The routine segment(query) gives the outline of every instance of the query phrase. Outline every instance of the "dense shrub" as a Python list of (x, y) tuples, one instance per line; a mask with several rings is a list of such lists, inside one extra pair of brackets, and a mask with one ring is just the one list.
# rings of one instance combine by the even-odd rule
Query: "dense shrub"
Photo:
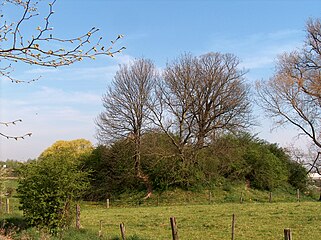
[(170, 138), (166, 134), (159, 132), (151, 132), (142, 137), (142, 165), (145, 171), (149, 176), (153, 184), (154, 189), (165, 190), (169, 188), (173, 188), (177, 187), (182, 188), (188, 188), (189, 186), (193, 186), (197, 184), (199, 177), (199, 170), (195, 164), (187, 158), (182, 159), (180, 154), (177, 149), (172, 143)]
[(272, 153), (268, 149), (263, 146), (257, 146), (253, 145), (250, 149), (249, 148), (243, 156), (246, 161), (248, 165), (249, 170), (247, 175), (245, 176), (248, 181), (249, 179), (251, 186), (257, 189), (267, 190), (271, 190), (278, 187), (286, 184), (288, 176), (287, 168), (286, 167), (285, 162), (283, 162)]
[(288, 162), (289, 176), (288, 181), (290, 185), (297, 189), (304, 190), (302, 191), (306, 190), (308, 181), (309, 181), (306, 168), (299, 163), (298, 163), (294, 161), (290, 161)]
[[(82, 168), (82, 158), (91, 151), (90, 148), (85, 151), (82, 147), (80, 152), (76, 155), (76, 150), (70, 150), (68, 147), (65, 152), (64, 148), (58, 148), (54, 150), (56, 146), (54, 143), (54, 146), (46, 150), (39, 159), (30, 162), (22, 166), (19, 170), (19, 178), (17, 191), (24, 217), (31, 226), (35, 226), (39, 228), (47, 228), (50, 233), (56, 233), (68, 227), (73, 217), (75, 201), (80, 198), (82, 194), (88, 186), (88, 173), (81, 170)], [(59, 145), (64, 143), (60, 142)]]
[(85, 169), (90, 172), (90, 178), (91, 188), (86, 192), (85, 197), (88, 200), (103, 200), (130, 190), (140, 188), (141, 186), (136, 177), (133, 166), (134, 162), (133, 155), (134, 157), (134, 145), (129, 141), (121, 140), (108, 147), (102, 146), (98, 146), (87, 158), (85, 162)]
[[(161, 191), (171, 188), (189, 189), (215, 187), (222, 179), (226, 179), (230, 182), (247, 182), (252, 188), (264, 190), (272, 190), (276, 188), (291, 185), (295, 188), (304, 189), (307, 181), (306, 172), (303, 166), (298, 163), (292, 161), (286, 151), (275, 144), (271, 144), (247, 133), (242, 133), (238, 135), (223, 135), (204, 148), (194, 151), (193, 146), (185, 147), (184, 159), (166, 134), (159, 132), (149, 132), (142, 137), (141, 164), (143, 170), (148, 176), (155, 190)], [(87, 194), (87, 199), (95, 200), (117, 195), (127, 191), (144, 189), (144, 186), (135, 177), (133, 166), (134, 147), (131, 142), (125, 139), (118, 141), (107, 147), (101, 146), (95, 149), (86, 162), (87, 169), (92, 171), (91, 189)]]
[(251, 187), (263, 190), (273, 190), (271, 189), (291, 184), (293, 187), (303, 189), (307, 182), (307, 178), (305, 168), (301, 165), (291, 160), (286, 151), (275, 144), (271, 144), (247, 133), (243, 133), (239, 135), (225, 135), (213, 142), (207, 151), (207, 156), (203, 157), (203, 162), (208, 173), (215, 176), (215, 172), (211, 172), (210, 166), (212, 166), (212, 171), (218, 171), (220, 176), (236, 181), (249, 181)]

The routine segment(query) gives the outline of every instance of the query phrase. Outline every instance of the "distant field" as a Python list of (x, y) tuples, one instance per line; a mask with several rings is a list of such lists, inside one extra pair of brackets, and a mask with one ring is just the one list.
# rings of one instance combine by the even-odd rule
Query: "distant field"
[(171, 232), (169, 220), (170, 216), (175, 216), (178, 224), (178, 231), (180, 239), (188, 239), (192, 240), (203, 239), (215, 239), (219, 240), (231, 238), (231, 221), (233, 212), (236, 216), (236, 240), (262, 239), (267, 240), (283, 239), (283, 228), (291, 228), (293, 233), (293, 239), (301, 240), (304, 239), (320, 239), (321, 226), (321, 203), (317, 202), (303, 202), (301, 203), (248, 203), (244, 204), (234, 203), (230, 203), (207, 205), (173, 206), (151, 207), (141, 207), (113, 208), (107, 209), (102, 206), (82, 204), (81, 223), (84, 228), (98, 233), (99, 227), (99, 220), (103, 220), (103, 234), (109, 239), (120, 236), (119, 225), (122, 221), (125, 225), (127, 234), (129, 236), (137, 235), (140, 239), (171, 239)]

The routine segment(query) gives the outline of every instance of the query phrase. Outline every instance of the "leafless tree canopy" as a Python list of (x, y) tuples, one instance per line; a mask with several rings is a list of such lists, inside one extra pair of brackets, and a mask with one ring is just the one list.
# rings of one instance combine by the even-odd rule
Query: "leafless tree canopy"
[(140, 138), (144, 129), (146, 129), (148, 125), (147, 123), (150, 112), (148, 109), (151, 101), (152, 92), (157, 76), (156, 69), (153, 63), (149, 60), (144, 59), (140, 59), (129, 65), (122, 65), (115, 75), (112, 85), (108, 87), (107, 91), (102, 100), (103, 104), (104, 110), (97, 119), (98, 133), (98, 139), (103, 143), (107, 143), (124, 137), (135, 138)]
[(239, 61), (233, 54), (210, 53), (199, 57), (195, 57), (189, 54), (185, 54), (166, 67), (163, 77), (163, 81), (159, 84), (157, 92), (158, 100), (158, 104), (153, 111), (157, 119), (156, 123), (166, 132), (171, 133), (178, 136), (179, 140), (172, 139), (178, 148), (182, 148), (185, 144), (191, 144), (198, 148), (202, 148), (220, 132), (225, 131), (233, 131), (245, 129), (250, 125), (250, 118), (251, 112), (248, 92), (246, 84), (244, 82), (244, 71), (238, 69)]
[[(110, 43), (104, 42), (105, 40), (101, 37), (96, 37), (98, 30), (95, 26), (83, 34), (76, 37), (68, 38), (56, 37), (51, 24), (51, 20), (54, 14), (54, 7), (56, 0), (50, 2), (46, 1), (22, 0), (0, 0), (0, 80), (9, 80), (15, 83), (29, 83), (38, 80), (39, 76), (33, 79), (22, 80), (14, 77), (14, 68), (16, 63), (23, 63), (45, 67), (58, 67), (72, 64), (83, 59), (88, 58), (94, 59), (98, 55), (106, 55), (111, 56), (123, 50), (123, 47), (115, 50), (113, 49), (115, 42), (123, 35), (118, 35), (116, 39)], [(7, 138), (20, 139), (26, 136), (31, 136), (31, 132), (20, 136), (9, 136), (0, 132), (0, 135)], [(39, 4), (47, 4), (47, 12), (39, 13)], [(0, 125), (13, 125), (21, 120), (6, 122), (0, 122)], [(14, 12), (14, 15), (6, 16), (10, 12)]]
[[(318, 149), (316, 154), (318, 157), (321, 150), (321, 60), (321, 23), (318, 18), (317, 20), (308, 20), (306, 27), (307, 36), (305, 44), (302, 50), (289, 53), (285, 53), (279, 57), (275, 74), (268, 82), (257, 82), (257, 89), (261, 100), (260, 104), (265, 109), (270, 116), (274, 118), (277, 125), (283, 125), (289, 123), (298, 128), (302, 134), (308, 137)], [(315, 165), (316, 161), (313, 162), (312, 169)]]

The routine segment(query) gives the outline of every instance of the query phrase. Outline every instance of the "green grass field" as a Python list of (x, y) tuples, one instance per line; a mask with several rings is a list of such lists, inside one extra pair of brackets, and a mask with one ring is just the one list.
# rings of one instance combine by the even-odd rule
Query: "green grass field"
[(236, 216), (236, 240), (262, 239), (267, 240), (283, 239), (283, 232), (284, 228), (291, 228), (293, 234), (293, 238), (298, 240), (309, 239), (318, 239), (321, 231), (321, 203), (317, 202), (302, 202), (300, 203), (250, 203), (246, 204), (230, 203), (207, 205), (165, 206), (157, 207), (141, 207), (111, 208), (107, 209), (102, 206), (94, 205), (82, 204), (81, 223), (84, 228), (98, 233), (99, 227), (99, 220), (103, 220), (103, 233), (106, 239), (111, 239), (116, 236), (120, 236), (119, 223), (124, 222), (126, 229), (127, 236), (137, 236), (141, 239), (171, 239), (171, 231), (169, 218), (175, 215), (177, 223), (179, 235), (180, 239), (188, 239), (192, 240), (203, 239), (211, 239), (216, 240), (231, 239), (231, 231), (232, 213)]
[[(305, 196), (301, 194), (301, 202), (297, 201), (296, 192), (277, 191), (273, 193), (273, 202), (269, 203), (269, 193), (255, 190), (247, 190), (240, 186), (211, 190), (211, 198), (208, 190), (195, 192), (178, 190), (168, 191), (161, 194), (156, 193), (146, 201), (140, 201), (145, 193), (125, 194), (119, 200), (111, 199), (109, 209), (106, 208), (106, 203), (86, 202), (81, 202), (81, 220), (82, 230), (78, 231), (73, 228), (65, 233), (62, 239), (71, 240), (99, 239), (112, 240), (120, 239), (120, 223), (124, 223), (126, 230), (127, 240), (152, 240), (171, 239), (170, 217), (175, 217), (177, 222), (179, 239), (184, 240), (192, 240), (205, 239), (218, 240), (231, 239), (231, 232), (232, 214), (236, 215), (235, 240), (242, 240), (256, 239), (272, 240), (283, 239), (283, 228), (291, 228), (294, 240), (318, 239), (321, 231), (321, 202), (316, 201), (319, 193)], [(9, 222), (23, 222), (21, 212), (18, 207), (18, 198), (12, 197), (10, 201), (10, 213), (6, 214), (2, 205), (0, 220), (2, 225), (4, 219)], [(13, 236), (13, 239), (60, 239), (47, 236), (43, 237), (34, 229), (28, 229)], [(99, 224), (102, 220), (102, 231), (103, 237), (98, 238)], [(7, 181), (5, 186), (15, 188), (15, 181)], [(243, 203), (240, 203), (240, 196), (243, 196)]]
[[(283, 232), (284, 228), (291, 228), (294, 240), (314, 239), (318, 239), (321, 229), (321, 202), (301, 202), (297, 203), (293, 202), (287, 203), (281, 203), (226, 203), (202, 205), (193, 205), (146, 207), (112, 207), (108, 209), (104, 205), (84, 203), (81, 204), (81, 223), (83, 230), (78, 233), (74, 230), (69, 231), (64, 235), (63, 239), (98, 239), (99, 223), (102, 219), (102, 229), (103, 239), (115, 240), (120, 238), (120, 231), (119, 224), (124, 223), (128, 239), (136, 240), (171, 239), (171, 231), (169, 218), (174, 216), (177, 222), (179, 238), (185, 240), (211, 239), (218, 240), (231, 239), (231, 230), (232, 214), (235, 214), (236, 218), (235, 239), (238, 240), (260, 239), (269, 240), (283, 239)], [(8, 218), (13, 216), (10, 214), (1, 217)], [(25, 239), (41, 239), (35, 237)], [(16, 211), (14, 216), (20, 215)]]

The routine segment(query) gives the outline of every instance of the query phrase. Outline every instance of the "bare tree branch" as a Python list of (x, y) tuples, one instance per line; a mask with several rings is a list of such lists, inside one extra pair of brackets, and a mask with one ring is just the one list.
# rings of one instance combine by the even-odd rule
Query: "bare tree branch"
[[(14, 83), (31, 83), (40, 79), (41, 76), (27, 80), (19, 79), (13, 76), (14, 72), (14, 65), (17, 63), (23, 63), (45, 67), (53, 67), (55, 68), (72, 64), (87, 59), (95, 59), (97, 56), (104, 55), (113, 57), (115, 53), (119, 53), (126, 48), (124, 47), (115, 48), (117, 41), (124, 36), (119, 35), (109, 43), (104, 41), (103, 37), (95, 37), (100, 29), (93, 27), (88, 31), (76, 37), (66, 38), (56, 37), (51, 24), (51, 20), (54, 14), (54, 7), (56, 0), (49, 2), (47, 6), (48, 12), (45, 14), (39, 12), (40, 4), (44, 4), (48, 1), (22, 0), (0, 0), (0, 80), (5, 79), (9, 80)], [(21, 136), (9, 136), (0, 132), (0, 135), (7, 138), (22, 139), (26, 136), (31, 136), (31, 132)], [(11, 12), (15, 12), (14, 16), (6, 16)], [(33, 29), (32, 33), (27, 32), (31, 29)], [(14, 121), (10, 124), (13, 124), (17, 121)]]
[[(32, 133), (27, 133), (23, 135), (17, 136), (11, 136), (0, 132), (0, 136), (4, 137), (8, 139), (13, 139), (17, 140), (19, 139), (23, 139), (27, 136), (31, 137)], [(17, 125), (15, 124), (23, 121), (20, 119), (18, 119), (13, 121), (7, 122), (0, 122), (0, 125), (4, 125), (8, 127), (8, 126), (13, 125)]]
[(259, 103), (275, 121), (278, 127), (289, 123), (299, 129), (299, 133), (308, 137), (311, 141), (319, 150), (317, 150), (317, 157), (313, 160), (310, 171), (315, 167), (318, 160), (321, 146), (321, 43), (321, 23), (318, 18), (317, 20), (308, 20), (306, 29), (307, 35), (305, 44), (301, 51), (294, 51), (290, 53), (285, 53), (278, 58), (277, 69), (273, 77), (267, 82), (257, 82), (257, 91), (261, 101)]
[[(196, 149), (200, 149), (204, 147), (212, 140), (214, 135), (221, 131), (229, 131), (245, 129), (251, 124), (250, 118), (251, 112), (248, 97), (248, 91), (244, 82), (244, 77), (245, 72), (237, 68), (239, 63), (238, 59), (234, 55), (228, 54), (210, 53), (199, 57), (194, 57), (190, 54), (183, 55), (172, 63), (167, 65), (163, 75), (163, 80), (158, 86), (158, 103), (154, 108), (153, 112), (155, 116), (155, 124), (165, 131), (179, 151), (183, 156), (186, 150), (189, 155), (191, 146)], [(169, 121), (164, 120), (164, 115), (169, 116)], [(162, 109), (161, 113), (158, 109)]]
[[(0, 25), (0, 42), (4, 42), (6, 47), (0, 47), (0, 61), (17, 62), (23, 62), (29, 64), (47, 67), (57, 67), (71, 64), (75, 62), (83, 60), (85, 58), (95, 59), (95, 56), (102, 55), (106, 55), (111, 56), (122, 51), (124, 47), (114, 50), (113, 48), (118, 39), (122, 38), (124, 35), (118, 35), (116, 39), (112, 41), (108, 47), (102, 43), (103, 38), (93, 39), (93, 37), (99, 30), (98, 28), (94, 27), (84, 34), (77, 37), (65, 39), (53, 36), (53, 29), (50, 25), (50, 21), (53, 14), (54, 14), (53, 7), (56, 1), (49, 3), (49, 12), (44, 19), (43, 26), (35, 26), (35, 34), (29, 37), (23, 35), (23, 25), (33, 18), (40, 17), (40, 14), (36, 12), (37, 10), (37, 1), (33, 5), (31, 0), (27, 1), (9, 1), (11, 2), (15, 2), (18, 7), (23, 9), (22, 15), (16, 22), (8, 23), (5, 21), (1, 27)], [(65, 47), (61, 47), (52, 48), (56, 43), (64, 43)], [(6, 77), (11, 76), (1, 71), (1, 75)], [(16, 81), (9, 77), (10, 80)]]

